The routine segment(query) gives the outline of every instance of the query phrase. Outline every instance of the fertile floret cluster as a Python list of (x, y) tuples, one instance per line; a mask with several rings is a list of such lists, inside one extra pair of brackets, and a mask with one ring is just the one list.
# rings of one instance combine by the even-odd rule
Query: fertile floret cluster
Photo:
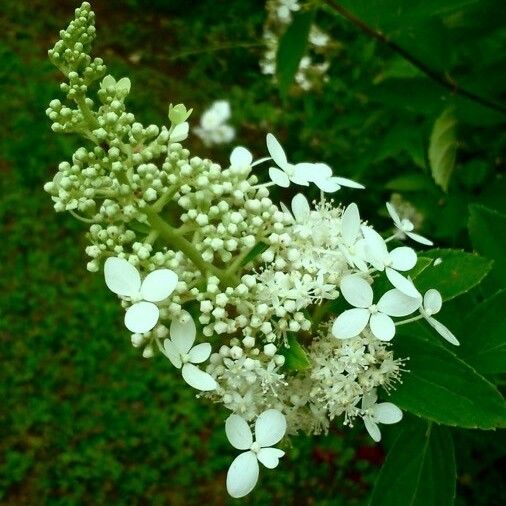
[[(227, 436), (234, 447), (242, 451), (230, 467), (226, 485), (232, 497), (241, 497), (253, 489), (259, 475), (259, 463), (273, 469), (285, 452), (273, 447), (288, 433), (325, 434), (332, 423), (351, 424), (360, 417), (374, 441), (381, 438), (378, 424), (399, 422), (403, 413), (390, 402), (377, 403), (377, 395), (394, 388), (401, 375), (405, 357), (395, 357), (390, 345), (399, 324), (423, 318), (450, 343), (459, 344), (451, 332), (433, 317), (441, 308), (441, 294), (432, 289), (421, 295), (410, 276), (417, 263), (417, 253), (409, 246), (388, 247), (390, 242), (408, 239), (427, 245), (431, 241), (415, 233), (413, 224), (388, 205), (396, 232), (386, 239), (361, 218), (357, 204), (339, 205), (330, 196), (344, 186), (361, 190), (361, 184), (335, 175), (327, 163), (290, 162), (280, 142), (271, 134), (266, 135), (266, 156), (256, 161), (245, 147), (235, 147), (225, 167), (193, 155), (180, 144), (188, 136), (190, 110), (181, 104), (169, 107), (169, 126), (141, 125), (126, 108), (125, 101), (130, 91), (130, 80), (106, 75), (103, 61), (89, 57), (90, 42), (95, 33), (89, 3), (84, 3), (49, 55), (68, 80), (62, 87), (69, 104), (54, 100), (47, 111), (55, 131), (76, 132), (84, 137), (87, 145), (78, 149), (70, 161), (61, 163), (53, 180), (45, 185), (57, 211), (68, 211), (88, 225), (88, 271), (103, 271), (107, 287), (120, 299), (132, 343), (147, 358), (159, 355), (180, 371), (184, 381), (204, 398), (224, 405), (231, 413), (226, 423)], [(291, 200), (291, 209), (275, 200), (276, 188), (318, 188), (320, 198), (312, 203), (300, 192)], [(88, 86), (98, 80), (98, 102), (87, 97)], [(283, 17), (289, 16), (295, 3), (284, 3)], [(255, 424), (255, 439), (249, 426)]]

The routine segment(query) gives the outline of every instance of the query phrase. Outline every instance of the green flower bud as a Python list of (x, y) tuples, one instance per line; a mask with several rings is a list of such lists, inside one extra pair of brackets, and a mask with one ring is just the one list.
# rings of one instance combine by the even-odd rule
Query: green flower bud
[(174, 106), (170, 103), (169, 108), (168, 117), (173, 125), (177, 125), (182, 123), (186, 121), (191, 114), (193, 109), (187, 110), (185, 104), (178, 104)]

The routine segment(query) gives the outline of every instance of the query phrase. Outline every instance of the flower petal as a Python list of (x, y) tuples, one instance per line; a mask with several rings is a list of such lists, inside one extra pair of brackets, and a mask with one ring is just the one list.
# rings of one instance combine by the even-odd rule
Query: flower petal
[(268, 409), (259, 415), (255, 423), (255, 438), (257, 443), (262, 447), (266, 447), (271, 446), (279, 442), (285, 434), (287, 426), (285, 417), (279, 410), (273, 409)]
[(429, 289), (425, 294), (423, 298), (423, 305), (425, 310), (432, 315), (437, 313), (441, 310), (442, 304), (442, 297), (439, 291), (435, 289)]
[(408, 296), (399, 290), (397, 289), (391, 289), (382, 296), (378, 302), (377, 306), (380, 311), (390, 316), (401, 317), (411, 314), (419, 308), (421, 304), (421, 299)]
[(395, 325), (392, 319), (387, 315), (383, 313), (379, 312), (371, 315), (369, 324), (372, 332), (377, 338), (383, 341), (390, 341), (394, 337), (395, 333)]
[(269, 176), (272, 182), (281, 187), (285, 188), (289, 187), (290, 183), (288, 176), (285, 172), (280, 169), (273, 167), (272, 166), (269, 170)]
[(172, 294), (178, 282), (178, 277), (176, 273), (168, 269), (157, 269), (157, 270), (150, 272), (143, 281), (141, 287), (141, 294), (144, 299), (151, 302), (158, 302), (164, 300)]
[(291, 181), (295, 184), (305, 186), (309, 186), (309, 184), (306, 171), (301, 168), (300, 165), (295, 165), (287, 164), (285, 167), (286, 170), (292, 174), (289, 177), (290, 181)]
[(191, 349), (196, 337), (196, 327), (193, 319), (189, 313), (184, 312), (181, 318), (176, 318), (172, 320), (170, 327), (170, 335), (173, 342), (179, 352), (183, 355), (187, 353)]
[(105, 261), (104, 268), (104, 276), (107, 287), (113, 292), (122, 296), (134, 296), (139, 292), (141, 284), (141, 278), (139, 272), (136, 267), (126, 260), (122, 258), (114, 257), (110, 257)]
[(377, 424), (369, 417), (364, 417), (364, 424), (368, 432), (371, 437), (375, 442), (379, 442), (381, 439), (381, 433), (379, 428)]
[(244, 168), (252, 165), (253, 157), (250, 151), (244, 147), (238, 145), (232, 152), (230, 158), (230, 166), (233, 167)]
[(432, 241), (418, 234), (411, 232), (405, 232), (408, 237), (415, 241), (424, 245), (431, 246), (434, 244)]
[(392, 219), (392, 220), (394, 224), (397, 228), (401, 228), (401, 222), (400, 217), (397, 212), (394, 206), (389, 202), (387, 202), (386, 205), (388, 213)]
[(230, 496), (234, 498), (240, 498), (245, 496), (251, 492), (257, 483), (259, 474), (259, 467), (256, 455), (252, 451), (247, 451), (237, 456), (231, 464), (227, 474), (226, 482), (227, 490)]
[(330, 178), (317, 180), (314, 182), (320, 190), (326, 193), (333, 193), (339, 190), (340, 190), (341, 186), (337, 183), (335, 176)]
[(340, 289), (342, 294), (348, 303), (355, 307), (362, 308), (368, 308), (373, 303), (373, 291), (369, 283), (364, 278), (357, 274), (351, 274), (343, 277), (340, 284)]
[(341, 233), (344, 241), (347, 246), (350, 246), (354, 244), (359, 234), (360, 228), (360, 217), (358, 207), (355, 203), (351, 203), (346, 209), (343, 213), (341, 220)]
[(385, 267), (385, 263), (388, 258), (388, 252), (386, 244), (382, 237), (373, 229), (368, 226), (363, 226), (361, 227), (365, 240), (365, 248), (366, 260), (378, 270), (382, 271)]
[(334, 177), (335, 180), (338, 185), (356, 189), (363, 189), (366, 187), (365, 186), (352, 180), (346, 178), (340, 177)]
[(377, 398), (377, 393), (375, 389), (373, 389), (363, 395), (361, 405), (362, 409), (366, 410), (370, 408), (376, 404)]
[(311, 209), (309, 203), (304, 195), (299, 193), (293, 197), (291, 206), (293, 214), (297, 222), (303, 222), (309, 217)]
[(240, 415), (232, 414), (227, 419), (225, 423), (225, 431), (230, 444), (235, 448), (241, 450), (248, 450), (253, 443), (253, 436), (250, 428), (247, 422)]
[(288, 164), (286, 155), (281, 145), (273, 134), (268, 133), (266, 137), (266, 141), (267, 147), (269, 154), (275, 163), (281, 168), (285, 167)]
[(212, 349), (210, 343), (201, 343), (193, 347), (189, 352), (189, 362), (196, 364), (201, 363), (207, 360), (211, 353)]
[(135, 333), (144, 333), (150, 331), (157, 324), (159, 317), (159, 310), (157, 306), (150, 302), (143, 301), (136, 303), (129, 307), (125, 314), (124, 322), (129, 331)]
[(387, 278), (388, 278), (392, 285), (406, 295), (413, 298), (417, 299), (421, 299), (421, 295), (414, 285), (412, 281), (396, 271), (389, 267), (388, 266), (385, 270)]
[(216, 389), (218, 385), (212, 376), (206, 372), (203, 371), (196, 366), (190, 363), (185, 363), (182, 368), (182, 376), (185, 381), (191, 386), (196, 389), (202, 391), (211, 391)]
[(332, 329), (333, 336), (339, 339), (346, 339), (355, 337), (363, 331), (369, 321), (370, 313), (367, 309), (355, 308), (342, 312), (334, 322)]
[(273, 469), (278, 466), (280, 457), (284, 456), (285, 452), (279, 449), (275, 448), (261, 448), (257, 454), (258, 459), (266, 468)]
[(404, 246), (396, 248), (390, 252), (390, 257), (392, 261), (391, 267), (396, 270), (403, 271), (407, 271), (411, 269), (416, 265), (417, 261), (417, 257), (416, 253), (413, 249), (409, 247)]
[(165, 339), (163, 345), (164, 353), (170, 361), (176, 368), (180, 369), (182, 365), (181, 356), (179, 352), (170, 339)]
[(455, 346), (459, 346), (460, 344), (459, 342), (452, 332), (444, 325), (435, 319), (429, 316), (425, 318), (430, 325), (446, 340)]
[(171, 134), (170, 135), (170, 142), (180, 142), (184, 140), (188, 137), (189, 129), (189, 124), (188, 122), (184, 122), (175, 126)]
[(374, 407), (374, 412), (376, 419), (379, 423), (386, 424), (393, 424), (398, 423), (402, 419), (403, 415), (402, 411), (394, 404), (389, 402), (386, 402), (378, 404)]

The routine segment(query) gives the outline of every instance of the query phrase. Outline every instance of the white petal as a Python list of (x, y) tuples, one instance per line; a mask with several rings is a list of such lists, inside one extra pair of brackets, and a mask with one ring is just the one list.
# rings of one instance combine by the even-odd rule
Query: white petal
[(290, 183), (290, 181), (287, 174), (283, 171), (277, 168), (273, 167), (272, 166), (269, 170), (269, 176), (272, 181), (273, 182), (277, 185), (281, 187), (285, 188), (289, 187)]
[(390, 257), (392, 261), (391, 267), (396, 270), (402, 271), (406, 271), (412, 269), (416, 264), (417, 260), (417, 256), (415, 251), (411, 248), (403, 246), (396, 248), (390, 252)]
[(442, 297), (439, 291), (435, 289), (430, 289), (424, 294), (423, 301), (424, 309), (432, 315), (437, 313), (441, 310), (442, 304)]
[(321, 191), (325, 192), (326, 193), (333, 193), (339, 190), (341, 187), (336, 181), (337, 178), (333, 177), (330, 178), (317, 180), (316, 179), (315, 183)]
[(359, 189), (363, 189), (366, 187), (365, 186), (352, 180), (346, 178), (340, 177), (336, 177), (334, 178), (333, 178), (339, 185), (351, 188)]
[(429, 316), (430, 317), (426, 317), (427, 322), (446, 340), (455, 346), (459, 346), (460, 344), (459, 342), (452, 332), (444, 325), (435, 319)]
[(421, 304), (421, 299), (408, 296), (399, 290), (397, 289), (391, 289), (382, 296), (378, 302), (377, 306), (380, 311), (390, 316), (399, 317), (410, 315), (419, 308)]
[(182, 368), (182, 376), (185, 381), (191, 386), (196, 389), (202, 391), (211, 391), (216, 389), (218, 385), (212, 376), (206, 372), (202, 371), (196, 366), (190, 363), (185, 363)]
[(230, 444), (235, 448), (241, 450), (248, 450), (251, 446), (253, 442), (253, 436), (250, 428), (247, 422), (240, 415), (232, 414), (227, 419), (225, 423), (225, 431)]
[(159, 310), (157, 306), (150, 302), (141, 301), (132, 305), (126, 312), (124, 320), (126, 326), (132, 333), (144, 333), (149, 331), (157, 324), (159, 317)]
[(299, 193), (293, 197), (291, 206), (293, 214), (296, 220), (296, 221), (303, 222), (309, 217), (310, 213), (310, 206), (305, 196)]
[(416, 288), (411, 280), (405, 277), (396, 271), (389, 267), (387, 267), (385, 271), (387, 277), (393, 286), (408, 296), (417, 299), (421, 298), (421, 294)]
[(184, 122), (175, 126), (171, 134), (170, 135), (170, 141), (173, 142), (179, 142), (184, 140), (188, 137), (189, 129), (189, 124), (188, 122)]
[(234, 498), (242, 498), (251, 492), (258, 481), (259, 469), (258, 461), (256, 456), (252, 451), (247, 451), (237, 456), (232, 463), (228, 471), (226, 481), (227, 490), (230, 496)]
[(355, 308), (342, 312), (334, 322), (332, 329), (332, 334), (339, 339), (346, 339), (355, 337), (361, 333), (369, 321), (370, 313), (367, 309)]
[[(189, 313), (184, 312), (181, 319), (177, 318), (173, 319), (170, 326), (170, 335), (173, 342), (179, 352), (183, 355), (187, 353), (191, 349), (196, 337), (196, 327), (193, 319)], [(180, 320), (184, 318), (184, 322)]]
[(192, 348), (189, 353), (189, 361), (195, 364), (202, 363), (208, 359), (212, 351), (211, 344), (207, 343), (201, 343)]
[(387, 315), (383, 313), (379, 312), (371, 315), (369, 324), (372, 332), (377, 338), (383, 341), (390, 341), (394, 337), (395, 333), (395, 325), (392, 319)]
[(368, 282), (363, 279), (364, 278), (357, 274), (351, 274), (343, 277), (340, 284), (340, 289), (346, 301), (355, 307), (362, 308), (367, 308), (373, 303), (373, 291)]
[(392, 403), (388, 402), (377, 404), (374, 408), (374, 412), (376, 419), (379, 423), (386, 424), (393, 424), (397, 423), (402, 419), (403, 415), (402, 411), (398, 407)]
[(411, 232), (406, 232), (406, 235), (413, 240), (424, 245), (431, 246), (434, 244), (432, 241), (418, 234)]
[(141, 288), (141, 294), (144, 299), (151, 302), (158, 302), (167, 298), (174, 290), (178, 282), (178, 277), (176, 273), (168, 269), (158, 269), (148, 274), (142, 283)]
[(364, 423), (367, 430), (369, 434), (375, 442), (379, 442), (381, 439), (381, 433), (379, 428), (377, 424), (369, 417), (365, 417), (364, 419)]
[(163, 346), (164, 353), (170, 361), (175, 367), (179, 369), (182, 365), (181, 356), (177, 349), (174, 345), (171, 340), (165, 338)]
[(370, 408), (376, 404), (377, 398), (377, 394), (375, 389), (373, 389), (365, 394), (362, 398), (361, 408), (365, 410)]
[(289, 172), (292, 174), (288, 178), (295, 184), (305, 186), (310, 186), (307, 178), (307, 174), (301, 167), (296, 165), (296, 166), (287, 163), (286, 168), (287, 172)]
[(347, 246), (350, 246), (354, 244), (358, 236), (360, 229), (360, 217), (358, 207), (355, 203), (351, 203), (346, 209), (343, 213), (341, 220), (341, 233), (344, 241)]
[(273, 469), (278, 466), (280, 457), (284, 456), (285, 452), (279, 449), (275, 448), (261, 448), (257, 454), (258, 459), (266, 468)]
[(308, 182), (315, 182), (328, 179), (332, 176), (332, 170), (327, 164), (321, 163), (313, 163), (303, 162), (295, 165), (296, 168), (300, 168), (305, 172), (306, 178)]
[(401, 221), (399, 216), (395, 208), (391, 203), (387, 202), (386, 204), (387, 210), (394, 223), (396, 227), (401, 228)]
[(267, 148), (270, 155), (273, 160), (278, 166), (282, 168), (287, 165), (287, 160), (286, 155), (281, 145), (273, 134), (268, 133), (266, 137)]
[(388, 252), (387, 247), (382, 237), (373, 229), (367, 226), (363, 226), (361, 227), (366, 243), (365, 251), (367, 256), (366, 260), (373, 265), (376, 269), (380, 270), (384, 269), (385, 262), (388, 258)]
[(271, 446), (279, 442), (285, 434), (287, 425), (284, 415), (278, 410), (274, 409), (268, 409), (259, 415), (255, 423), (255, 438), (257, 443), (262, 447), (266, 447)]
[(253, 157), (250, 151), (244, 147), (238, 145), (232, 152), (230, 158), (230, 163), (231, 167), (235, 167), (242, 168), (252, 165)]
[(104, 268), (104, 276), (107, 287), (113, 292), (119, 295), (126, 296), (134, 296), (140, 291), (141, 281), (140, 275), (136, 267), (123, 258), (111, 257), (105, 261)]

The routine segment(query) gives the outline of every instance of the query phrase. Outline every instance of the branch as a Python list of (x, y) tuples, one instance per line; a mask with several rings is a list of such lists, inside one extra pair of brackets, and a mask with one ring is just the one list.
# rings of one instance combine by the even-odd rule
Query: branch
[(364, 33), (388, 47), (409, 62), (434, 81), (454, 94), (462, 96), (483, 106), (501, 113), (506, 114), (506, 106), (503, 105), (459, 86), (458, 83), (447, 74), (439, 72), (433, 69), (393, 41), (380, 31), (378, 31), (368, 25), (334, 0), (323, 0), (326, 5), (349, 21)]

